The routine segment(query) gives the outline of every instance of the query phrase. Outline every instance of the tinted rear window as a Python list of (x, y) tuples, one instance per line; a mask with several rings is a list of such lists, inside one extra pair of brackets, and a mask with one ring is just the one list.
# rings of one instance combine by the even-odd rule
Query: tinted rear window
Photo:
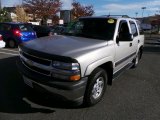
[(26, 24), (20, 24), (19, 27), (20, 30), (23, 31), (33, 31), (33, 29), (31, 28), (32, 27)]

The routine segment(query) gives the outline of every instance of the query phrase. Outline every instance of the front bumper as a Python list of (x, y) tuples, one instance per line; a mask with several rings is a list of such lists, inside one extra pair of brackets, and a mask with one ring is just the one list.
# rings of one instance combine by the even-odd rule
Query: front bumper
[(18, 68), (20, 72), (23, 76), (25, 83), (34, 89), (38, 90), (39, 91), (48, 92), (54, 95), (58, 96), (64, 100), (70, 101), (78, 103), (82, 103), (87, 83), (87, 77), (80, 79), (82, 80), (76, 81), (68, 81), (56, 80), (51, 77), (48, 77), (40, 74), (36, 72), (32, 71), (25, 67), (21, 61), (19, 60), (18, 59), (17, 64)]
[(4, 41), (0, 41), (0, 48), (4, 48), (6, 44)]

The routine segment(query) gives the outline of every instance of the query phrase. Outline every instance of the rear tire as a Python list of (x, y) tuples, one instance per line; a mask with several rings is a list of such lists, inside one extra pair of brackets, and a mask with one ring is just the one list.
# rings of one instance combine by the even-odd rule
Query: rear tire
[(8, 41), (8, 47), (13, 48), (17, 47), (17, 45), (15, 41), (16, 40), (12, 40), (12, 39)]
[(106, 86), (108, 79), (106, 71), (101, 68), (96, 68), (92, 73), (89, 78), (89, 80), (86, 90), (84, 98), (84, 105), (86, 106), (90, 106), (94, 105), (99, 102), (102, 98), (103, 97), (107, 84)]
[(133, 60), (133, 64), (132, 68), (136, 68), (138, 65), (140, 58), (141, 54), (139, 50), (138, 52), (135, 59)]

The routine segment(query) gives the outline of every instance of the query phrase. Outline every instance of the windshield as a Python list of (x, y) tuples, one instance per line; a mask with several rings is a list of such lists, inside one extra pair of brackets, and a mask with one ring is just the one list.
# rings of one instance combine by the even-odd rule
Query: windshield
[(81, 18), (81, 19), (71, 26), (69, 26), (65, 33), (69, 35), (84, 37), (96, 39), (105, 40), (109, 40), (113, 39), (113, 37), (115, 29), (116, 23), (116, 19), (106, 18), (108, 19), (104, 18)]

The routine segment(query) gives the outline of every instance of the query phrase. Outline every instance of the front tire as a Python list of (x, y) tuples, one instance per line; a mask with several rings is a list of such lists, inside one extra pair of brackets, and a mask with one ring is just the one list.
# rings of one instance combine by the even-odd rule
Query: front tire
[(86, 90), (84, 98), (84, 102), (85, 106), (90, 106), (94, 105), (99, 102), (102, 98), (103, 96), (107, 85), (106, 84), (108, 79), (107, 74), (105, 70), (101, 68), (98, 68), (94, 70), (91, 75), (90, 75), (88, 84)]

